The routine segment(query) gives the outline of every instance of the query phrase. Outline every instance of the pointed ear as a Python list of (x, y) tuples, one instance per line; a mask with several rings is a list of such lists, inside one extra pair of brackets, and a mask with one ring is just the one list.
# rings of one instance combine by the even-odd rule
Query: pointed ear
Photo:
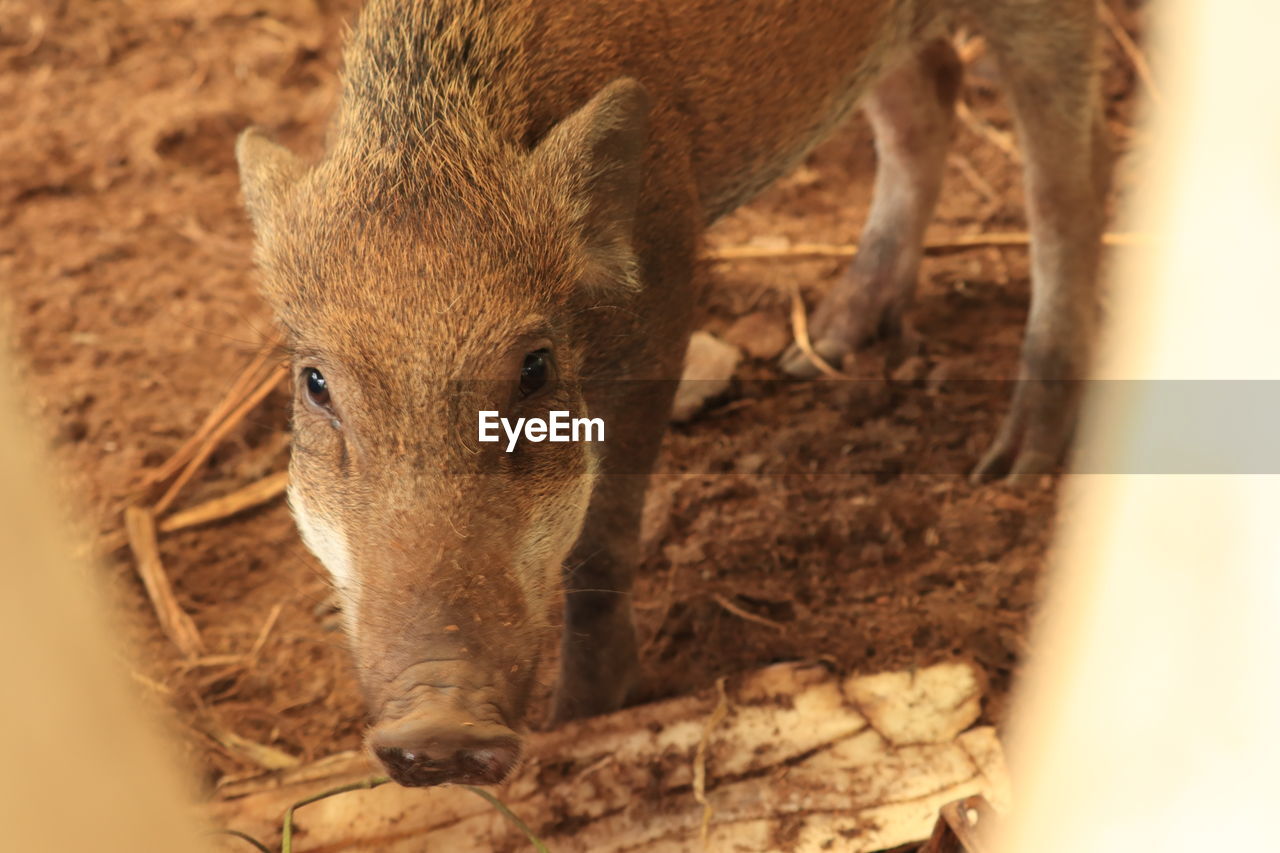
[(279, 199), (303, 174), (304, 166), (299, 158), (283, 146), (271, 140), (259, 128), (251, 127), (241, 132), (236, 144), (236, 156), (239, 166), (242, 190), (248, 212), (255, 228), (261, 235), (268, 230), (272, 211)]
[(632, 78), (619, 78), (601, 89), (589, 102), (555, 126), (540, 143), (533, 155), (542, 165), (569, 179), (576, 187), (583, 205), (582, 224), (593, 259), (600, 272), (614, 279), (621, 276), (635, 287), (635, 263), (631, 245), (643, 176), (642, 157), (648, 137), (649, 98), (643, 86)]

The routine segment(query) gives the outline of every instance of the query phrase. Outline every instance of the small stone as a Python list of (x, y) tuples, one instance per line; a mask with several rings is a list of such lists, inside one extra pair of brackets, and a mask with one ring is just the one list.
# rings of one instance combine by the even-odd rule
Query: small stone
[(915, 355), (901, 362), (892, 372), (892, 379), (898, 382), (913, 382), (924, 378), (928, 372), (928, 366), (923, 358)]
[(703, 562), (706, 558), (705, 552), (701, 543), (696, 542), (692, 543), (673, 543), (666, 545), (663, 549), (663, 555), (670, 564), (677, 565), (697, 564)]
[(786, 324), (766, 312), (752, 312), (737, 319), (724, 334), (726, 342), (741, 348), (752, 358), (769, 360), (777, 357), (790, 342), (790, 333)]
[(696, 331), (691, 337), (686, 355), (682, 378), (676, 393), (671, 416), (673, 422), (683, 422), (692, 418), (710, 400), (721, 395), (728, 389), (733, 373), (741, 359), (741, 353), (737, 347), (727, 343), (704, 331)]
[(963, 369), (957, 361), (949, 359), (939, 361), (930, 369), (926, 378), (927, 387), (930, 393), (938, 393), (946, 389), (948, 384), (963, 375)]
[(745, 474), (754, 474), (759, 472), (767, 460), (766, 454), (761, 453), (749, 453), (740, 457), (735, 466), (736, 470), (740, 473)]

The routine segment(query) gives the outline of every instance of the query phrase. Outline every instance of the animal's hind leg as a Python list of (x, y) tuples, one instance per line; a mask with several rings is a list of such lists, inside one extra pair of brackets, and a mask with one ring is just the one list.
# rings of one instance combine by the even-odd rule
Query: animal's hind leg
[[(816, 309), (808, 326), (815, 351), (837, 366), (845, 354), (880, 334), (895, 335), (902, 331), (904, 315), (915, 291), (924, 233), (935, 207), (945, 169), (945, 157), (952, 131), (955, 103), (962, 79), (963, 66), (949, 41), (938, 39), (928, 44), (880, 80), (863, 105), (874, 131), (878, 160), (871, 210), (852, 266)], [(791, 375), (803, 377), (815, 376), (818, 370), (794, 344), (782, 357), (782, 368)]]
[(1012, 406), (995, 442), (974, 473), (977, 479), (1048, 471), (1060, 462), (1072, 437), (1081, 383), (1086, 374), (1097, 318), (1096, 284), (1110, 163), (1097, 89), (1097, 38), (1094, 0), (1047, 3), (1019, 2), (980, 2), (985, 33), (999, 61), (1012, 98), (1025, 158), (1025, 180), (1031, 238), (1031, 303)]

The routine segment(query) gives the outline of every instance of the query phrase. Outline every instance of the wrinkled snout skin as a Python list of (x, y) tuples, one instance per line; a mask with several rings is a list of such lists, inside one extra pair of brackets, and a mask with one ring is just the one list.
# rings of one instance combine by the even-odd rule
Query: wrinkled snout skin
[[(513, 770), (539, 657), (555, 635), (561, 640), (552, 719), (565, 720), (618, 709), (634, 682), (638, 656), (630, 601), (646, 475), (657, 455), (704, 278), (697, 260), (704, 229), (796, 165), (868, 92), (880, 163), (865, 247), (815, 316), (821, 352), (835, 362), (861, 339), (860, 327), (894, 329), (915, 286), (924, 230), (937, 197), (961, 66), (945, 34), (953, 12), (977, 23), (1012, 81), (1020, 131), (1031, 143), (1027, 169), (1035, 245), (1032, 306), (1021, 376), (1074, 377), (1086, 360), (1105, 187), (1103, 159), (1089, 139), (1097, 104), (1094, 0), (815, 0), (806, 4), (686, 2), (670, 4), (528, 0), (368, 0), (345, 51), (341, 96), (321, 159), (309, 165), (252, 127), (237, 142), (242, 191), (254, 227), (262, 290), (286, 334), (295, 378), (290, 500), (302, 537), (332, 575), (371, 720), (368, 748), (400, 784), (498, 783)], [(983, 470), (1041, 471), (1058, 459), (1070, 426), (1071, 400), (1045, 397), (1024, 382)], [(604, 421), (604, 443), (481, 443), (476, 432), (482, 409), (513, 419), (563, 411)]]

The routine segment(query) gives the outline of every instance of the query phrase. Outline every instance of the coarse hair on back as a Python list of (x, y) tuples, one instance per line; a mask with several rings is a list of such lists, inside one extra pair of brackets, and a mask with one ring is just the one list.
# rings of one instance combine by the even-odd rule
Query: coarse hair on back
[(404, 199), (425, 199), (429, 190), (448, 190), (462, 200), (486, 189), (486, 176), (497, 173), (521, 153), (529, 120), (522, 78), (526, 60), (525, 47), (532, 20), (529, 5), (500, 0), (369, 0), (359, 17), (344, 53), (341, 100), (328, 146), (330, 163), (361, 164), (359, 181), (372, 182)]

